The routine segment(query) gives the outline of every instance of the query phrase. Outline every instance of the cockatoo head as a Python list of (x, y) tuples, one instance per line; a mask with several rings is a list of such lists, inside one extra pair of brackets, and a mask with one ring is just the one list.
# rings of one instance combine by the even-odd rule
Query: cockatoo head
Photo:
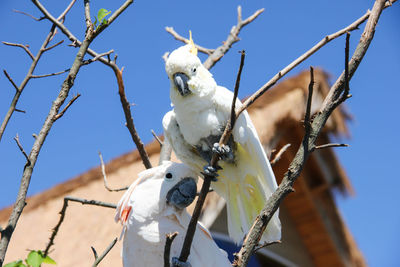
[(175, 100), (179, 101), (185, 98), (195, 95), (201, 96), (207, 95), (215, 91), (216, 83), (212, 77), (212, 75), (202, 64), (200, 60), (197, 56), (197, 50), (191, 37), (189, 44), (179, 47), (170, 54), (166, 62), (166, 71), (171, 82), (171, 87), (170, 96), (173, 103), (175, 104)]
[(142, 221), (151, 218), (157, 214), (161, 214), (167, 210), (171, 212), (182, 210), (193, 202), (197, 192), (196, 181), (197, 176), (187, 165), (180, 163), (176, 163), (168, 161), (164, 161), (161, 165), (144, 171), (140, 173), (138, 178), (130, 187), (121, 199), (117, 206), (116, 221), (120, 220), (123, 224), (127, 223), (128, 217), (132, 214), (137, 220)]

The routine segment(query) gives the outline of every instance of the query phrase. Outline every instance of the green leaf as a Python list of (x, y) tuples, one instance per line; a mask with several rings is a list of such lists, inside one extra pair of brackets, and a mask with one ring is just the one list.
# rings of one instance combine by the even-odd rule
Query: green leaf
[(25, 263), (24, 265), (22, 261), (23, 260), (17, 260), (19, 261), (15, 261), (7, 264), (2, 267), (26, 267)]
[(43, 258), (41, 254), (42, 254), (41, 251), (31, 251), (28, 255), (26, 262), (27, 264), (32, 266), (33, 267), (40, 267), (41, 263), (43, 262)]
[(96, 19), (99, 23), (103, 24), (107, 23), (107, 20), (104, 18), (112, 12), (105, 9), (103, 9), (103, 8), (99, 10), (97, 15), (97, 19)]
[(46, 258), (41, 258), (43, 259), (43, 263), (51, 264), (56, 265), (56, 263), (53, 259), (48, 256), (44, 257)]

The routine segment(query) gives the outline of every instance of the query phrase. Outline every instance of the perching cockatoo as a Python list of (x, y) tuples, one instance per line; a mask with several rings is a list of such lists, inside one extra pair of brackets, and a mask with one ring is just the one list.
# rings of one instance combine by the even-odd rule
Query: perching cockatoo
[[(227, 122), (230, 116), (233, 93), (227, 89), (217, 85), (211, 74), (201, 63), (197, 55), (197, 51), (192, 40), (189, 44), (178, 48), (171, 53), (166, 62), (166, 70), (171, 84), (170, 93), (173, 109), (164, 116), (163, 121), (164, 133), (178, 158), (199, 172), (210, 162), (213, 149), (222, 154), (223, 159), (218, 163), (221, 167), (217, 181), (211, 184), (215, 191), (226, 200), (228, 217), (228, 229), (229, 235), (236, 243), (240, 243), (268, 199), (277, 187), (275, 177), (254, 127), (246, 110), (238, 117), (227, 147), (218, 147), (218, 143)], [(277, 211), (269, 223), (260, 242), (269, 242), (281, 239), (281, 226)], [(242, 105), (239, 99), (236, 103), (236, 107)]]
[[(138, 178), (129, 188), (118, 203), (115, 221), (121, 221), (123, 228), (122, 235), (124, 236), (122, 254), (124, 267), (141, 266), (151, 267), (156, 266), (163, 266), (164, 249), (167, 234), (177, 231), (178, 235), (172, 243), (170, 257), (178, 257), (183, 243), (190, 217), (185, 208), (194, 200), (197, 191), (195, 179), (191, 177), (198, 177), (189, 167), (183, 164), (164, 161), (162, 165), (140, 172)], [(210, 233), (199, 223), (194, 237), (188, 262), (192, 267), (201, 266), (231, 266), (225, 251), (220, 250), (212, 239)], [(172, 266), (186, 266), (175, 258)]]

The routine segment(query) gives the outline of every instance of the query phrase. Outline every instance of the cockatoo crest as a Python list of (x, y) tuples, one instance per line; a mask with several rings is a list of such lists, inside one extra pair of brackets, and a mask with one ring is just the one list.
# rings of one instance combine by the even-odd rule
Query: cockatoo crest
[(198, 51), (196, 47), (192, 38), (192, 33), (189, 29), (190, 40), (189, 41), (189, 45), (191, 46), (190, 51), (193, 55), (197, 56), (197, 53)]

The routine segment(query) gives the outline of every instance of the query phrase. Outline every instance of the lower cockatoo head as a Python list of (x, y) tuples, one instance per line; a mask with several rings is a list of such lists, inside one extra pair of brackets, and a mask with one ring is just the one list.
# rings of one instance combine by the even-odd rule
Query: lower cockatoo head
[(197, 191), (196, 182), (197, 176), (187, 165), (180, 163), (176, 163), (168, 161), (164, 161), (161, 165), (141, 172), (138, 177), (125, 193), (117, 205), (117, 210), (115, 220), (120, 221), (125, 226), (129, 225), (128, 219), (130, 215), (133, 215), (137, 221), (141, 221), (150, 220), (162, 212), (172, 213), (173, 212), (178, 212), (191, 204), (196, 196)]
[(216, 87), (216, 83), (211, 74), (202, 64), (200, 60), (197, 56), (197, 50), (190, 35), (190, 40), (189, 44), (179, 47), (170, 54), (166, 62), (165, 68), (171, 83), (171, 89), (170, 94), (171, 100), (175, 105), (175, 102), (180, 101), (185, 98), (195, 95), (202, 97), (214, 92)]

